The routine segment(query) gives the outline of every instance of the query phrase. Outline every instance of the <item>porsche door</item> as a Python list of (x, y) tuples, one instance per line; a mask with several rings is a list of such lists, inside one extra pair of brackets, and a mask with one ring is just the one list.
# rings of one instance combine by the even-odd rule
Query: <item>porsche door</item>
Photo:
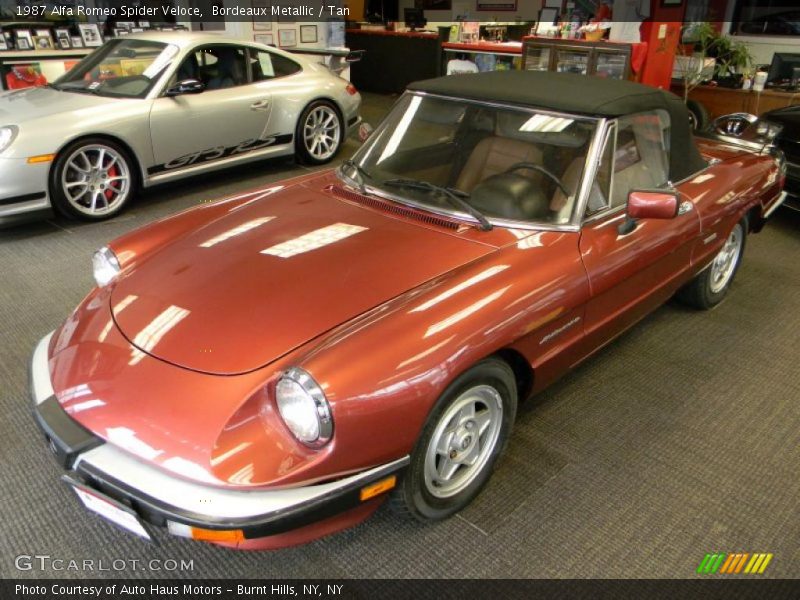
[(663, 111), (653, 111), (619, 119), (610, 129), (596, 178), (606, 200), (585, 216), (580, 239), (580, 251), (590, 284), (590, 299), (586, 310), (585, 328), (589, 347), (599, 347), (669, 298), (678, 288), (682, 274), (690, 267), (693, 244), (700, 231), (698, 215), (691, 202), (683, 201), (678, 215), (672, 218), (639, 220), (625, 228), (628, 193), (635, 189), (655, 189), (668, 187), (669, 143), (669, 115)]
[(151, 135), (155, 165), (148, 169), (148, 175), (155, 176), (239, 156), (263, 146), (273, 144), (275, 140), (267, 140), (271, 108), (271, 94), (264, 82), (253, 82), (247, 47), (230, 44), (214, 44), (200, 47), (184, 58), (168, 86), (185, 79), (199, 79), (206, 88), (200, 93), (190, 93), (174, 96), (162, 95), (153, 102), (150, 118)]

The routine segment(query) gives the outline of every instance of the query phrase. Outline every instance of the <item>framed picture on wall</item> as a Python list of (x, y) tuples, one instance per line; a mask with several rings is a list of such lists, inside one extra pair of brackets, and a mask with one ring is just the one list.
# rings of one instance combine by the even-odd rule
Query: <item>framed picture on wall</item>
[(19, 50), (33, 50), (33, 41), (31, 31), (26, 29), (20, 29), (15, 31), (16, 39), (16, 48)]
[(317, 25), (300, 25), (300, 39), (301, 43), (314, 43), (318, 42)]
[(477, 0), (477, 11), (517, 11), (517, 0)]
[(7, 50), (9, 49), (7, 40), (6, 39), (4, 35), (0, 35), (0, 51)]
[(98, 25), (95, 23), (80, 23), (78, 26), (81, 37), (86, 47), (98, 47), (102, 45), (103, 41), (102, 35), (100, 33)]
[(81, 36), (70, 36), (70, 41), (73, 48), (83, 48), (84, 46), (83, 40)]
[(59, 28), (55, 30), (56, 38), (56, 43), (60, 49), (71, 49), (70, 33), (68, 28)]
[(32, 36), (34, 48), (38, 50), (54, 50), (54, 45), (52, 37), (48, 34), (49, 35), (36, 35)]
[(297, 38), (295, 29), (278, 29), (279, 39), (279, 45), (281, 48), (294, 47), (297, 45)]
[(271, 8), (271, 0), (252, 0), (252, 7), (260, 10), (259, 11), (271, 16), (261, 15), (253, 15), (253, 27), (254, 31), (272, 31)]
[(254, 41), (265, 45), (274, 46), (274, 38), (272, 34), (254, 34)]

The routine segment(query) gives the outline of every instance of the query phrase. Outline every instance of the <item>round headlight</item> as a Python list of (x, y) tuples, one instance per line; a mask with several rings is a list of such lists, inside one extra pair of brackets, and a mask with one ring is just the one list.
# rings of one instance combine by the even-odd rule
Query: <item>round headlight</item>
[(330, 440), (333, 432), (333, 421), (330, 407), (321, 388), (306, 371), (298, 368), (292, 368), (282, 375), (276, 386), (276, 403), (281, 416), (287, 426), (296, 438), (305, 444), (315, 447), (322, 446)]
[(120, 272), (121, 268), (118, 259), (111, 249), (104, 247), (98, 250), (94, 253), (92, 261), (93, 265), (93, 272), (94, 278), (98, 286), (103, 287), (113, 280), (116, 275)]
[(15, 126), (5, 126), (0, 128), (0, 152), (6, 150), (11, 144), (14, 140), (18, 132), (18, 128)]

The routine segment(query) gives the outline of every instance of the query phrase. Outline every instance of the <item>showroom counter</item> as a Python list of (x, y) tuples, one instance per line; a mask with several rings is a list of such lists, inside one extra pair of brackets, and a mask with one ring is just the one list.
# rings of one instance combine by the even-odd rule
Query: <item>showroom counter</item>
[(365, 50), (363, 58), (351, 66), (351, 79), (359, 90), (382, 93), (401, 93), (410, 82), (440, 76), (441, 37), (438, 33), (415, 32), (400, 32), (377, 30), (347, 29), (346, 34), (346, 46), (352, 50)]
[[(746, 112), (760, 116), (765, 113), (780, 108), (800, 104), (800, 92), (794, 92), (766, 89), (760, 93), (752, 90), (735, 89), (716, 86), (700, 85), (689, 92), (689, 99), (701, 103), (706, 109), (712, 119), (727, 114), (738, 112)], [(683, 98), (683, 89), (681, 84), (673, 84), (672, 91)]]
[(480, 41), (472, 43), (448, 42), (442, 44), (443, 56), (443, 73), (448, 73), (448, 64), (450, 60), (463, 58), (476, 64), (480, 70), (515, 69), (521, 68), (523, 42), (496, 42)]

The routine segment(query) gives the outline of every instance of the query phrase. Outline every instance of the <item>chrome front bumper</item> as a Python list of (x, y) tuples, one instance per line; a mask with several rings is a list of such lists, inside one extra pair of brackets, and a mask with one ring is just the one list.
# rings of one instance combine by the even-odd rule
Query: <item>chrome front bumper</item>
[(321, 520), (361, 505), (361, 490), (404, 469), (409, 462), (409, 456), (331, 482), (292, 488), (269, 490), (241, 490), (211, 486), (179, 478), (135, 457), (94, 435), (71, 418), (61, 407), (56, 399), (49, 375), (48, 354), (51, 333), (40, 341), (33, 353), (30, 376), (34, 415), (51, 449), (71, 479), (75, 478), (102, 493), (131, 507), (144, 521), (157, 526), (168, 527), (171, 533), (184, 536), (189, 527), (224, 530), (241, 529), (246, 540), (286, 532)]

